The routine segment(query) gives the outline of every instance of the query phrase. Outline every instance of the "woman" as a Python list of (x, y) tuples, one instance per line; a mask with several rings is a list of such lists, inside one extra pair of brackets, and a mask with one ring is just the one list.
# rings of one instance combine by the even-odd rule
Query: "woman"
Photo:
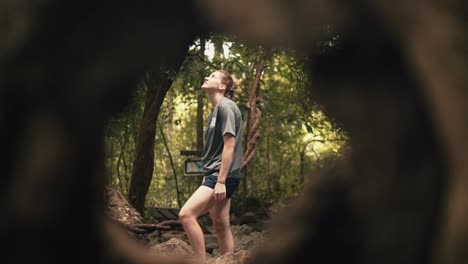
[(201, 88), (206, 94), (213, 107), (208, 119), (205, 135), (205, 146), (203, 152), (203, 173), (204, 177), (202, 185), (196, 190), (183, 206), (179, 214), (179, 219), (185, 230), (195, 255), (201, 261), (206, 262), (205, 246), (203, 233), (197, 221), (198, 217), (208, 211), (212, 220), (215, 229), (219, 247), (220, 254), (230, 253), (234, 251), (234, 242), (230, 226), (229, 215), (232, 195), (239, 185), (241, 174), (241, 167), (243, 160), (242, 138), (241, 134), (242, 128), (242, 118), (239, 108), (231, 99), (237, 86), (237, 81), (227, 72), (219, 69), (206, 78)]

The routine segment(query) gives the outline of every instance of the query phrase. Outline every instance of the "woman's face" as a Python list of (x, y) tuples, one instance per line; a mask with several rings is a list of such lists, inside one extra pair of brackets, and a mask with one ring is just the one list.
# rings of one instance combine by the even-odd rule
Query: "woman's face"
[(201, 88), (204, 89), (217, 89), (221, 88), (222, 82), (222, 75), (220, 72), (216, 71), (212, 73), (207, 77), (205, 77), (204, 82)]

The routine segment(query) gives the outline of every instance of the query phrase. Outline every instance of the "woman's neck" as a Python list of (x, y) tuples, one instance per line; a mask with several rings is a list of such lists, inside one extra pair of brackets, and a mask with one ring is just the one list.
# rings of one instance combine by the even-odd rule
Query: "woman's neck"
[(207, 96), (213, 107), (213, 108), (217, 106), (216, 105), (224, 98), (224, 95), (220, 93), (209, 94), (208, 92)]

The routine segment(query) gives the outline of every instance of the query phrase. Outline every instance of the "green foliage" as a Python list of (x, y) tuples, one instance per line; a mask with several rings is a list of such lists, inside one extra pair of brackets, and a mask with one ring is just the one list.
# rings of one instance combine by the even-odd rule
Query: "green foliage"
[(121, 191), (125, 196), (128, 192), (128, 187), (130, 180), (136, 142), (136, 137), (139, 126), (139, 122), (142, 116), (145, 97), (145, 87), (142, 81), (130, 99), (129, 103), (124, 111), (108, 121), (105, 137), (106, 156), (106, 171), (110, 176), (110, 184)]
[[(262, 100), (258, 106), (263, 113), (260, 127), (261, 137), (257, 143), (256, 157), (250, 162), (255, 166), (253, 175), (247, 174), (248, 194), (266, 205), (297, 194), (303, 189), (303, 177), (307, 177), (307, 171), (322, 167), (325, 161), (339, 156), (340, 148), (347, 139), (343, 131), (324, 115), (309, 93), (311, 83), (304, 71), (304, 66), (293, 51), (273, 50), (267, 61), (263, 74), (260, 87)], [(165, 99), (159, 119), (175, 164), (183, 203), (200, 184), (202, 178), (183, 176), (183, 165), (186, 157), (180, 155), (180, 150), (194, 150), (196, 145), (196, 127), (197, 99), (204, 76), (217, 69), (226, 69), (242, 81), (234, 99), (243, 113), (246, 125), (248, 109), (244, 106), (248, 99), (257, 61), (262, 52), (262, 47), (248, 45), (242, 41), (227, 36), (211, 36), (206, 42), (205, 55), (200, 54), (200, 40), (192, 46), (184, 63)], [(106, 167), (111, 176), (111, 184), (126, 194), (133, 160), (135, 137), (144, 104), (144, 87), (139, 87), (126, 111), (109, 122), (106, 139), (107, 154)], [(177, 207), (177, 200), (174, 177), (167, 152), (158, 129), (156, 134), (155, 155), (155, 166), (153, 178), (147, 198), (146, 206), (158, 206)], [(204, 121), (212, 107), (204, 98)]]

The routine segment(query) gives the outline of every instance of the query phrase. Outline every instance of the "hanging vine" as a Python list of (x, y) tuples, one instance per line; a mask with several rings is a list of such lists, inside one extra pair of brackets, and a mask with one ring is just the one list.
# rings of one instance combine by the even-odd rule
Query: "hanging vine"
[(262, 113), (260, 109), (256, 105), (261, 102), (260, 93), (260, 81), (264, 67), (265, 67), (265, 61), (268, 56), (270, 52), (270, 48), (264, 48), (263, 53), (260, 58), (256, 70), (256, 76), (254, 82), (252, 83), (250, 96), (246, 106), (250, 111), (248, 127), (248, 136), (247, 147), (244, 156), (244, 161), (242, 167), (243, 168), (247, 165), (250, 160), (254, 157), (256, 150), (256, 144), (260, 135), (259, 126)]

